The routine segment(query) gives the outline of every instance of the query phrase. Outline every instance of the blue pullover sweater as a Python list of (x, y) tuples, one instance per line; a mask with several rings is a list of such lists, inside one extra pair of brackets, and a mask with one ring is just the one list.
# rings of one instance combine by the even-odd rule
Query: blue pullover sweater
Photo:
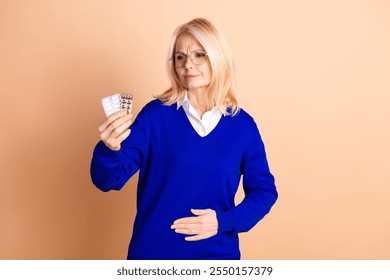
[[(128, 259), (240, 259), (238, 233), (248, 231), (269, 212), (278, 197), (273, 178), (269, 169), (263, 143), (254, 120), (242, 108), (237, 116), (223, 116), (212, 132), (205, 137), (199, 136), (190, 123), (182, 107), (177, 109), (176, 104), (165, 106), (158, 100), (153, 100), (142, 109), (131, 126), (131, 135), (123, 142), (120, 151), (111, 151), (101, 140), (95, 147), (91, 164), (91, 177), (94, 184), (102, 191), (120, 190), (130, 178), (139, 170), (139, 180), (137, 190), (137, 212), (134, 224), (132, 237), (128, 251)], [(185, 235), (176, 233), (170, 227), (175, 219), (191, 216), (190, 208), (197, 209), (205, 209), (210, 208), (216, 211), (218, 222), (218, 235), (199, 241), (184, 241)], [(245, 197), (241, 204), (235, 205), (234, 198), (239, 185), (242, 174)]]

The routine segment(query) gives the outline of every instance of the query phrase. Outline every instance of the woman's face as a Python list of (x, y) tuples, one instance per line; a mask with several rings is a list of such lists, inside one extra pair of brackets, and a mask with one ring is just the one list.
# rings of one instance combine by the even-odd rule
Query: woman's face
[(212, 72), (210, 62), (204, 49), (194, 37), (190, 35), (182, 35), (177, 38), (175, 48), (175, 52), (174, 56), (175, 62), (176, 72), (178, 76), (183, 87), (189, 91), (196, 91), (200, 90), (204, 92), (209, 84), (210, 84)]

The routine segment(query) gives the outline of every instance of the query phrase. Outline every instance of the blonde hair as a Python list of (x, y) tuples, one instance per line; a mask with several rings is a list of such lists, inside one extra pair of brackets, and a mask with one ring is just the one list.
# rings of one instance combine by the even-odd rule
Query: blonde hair
[(231, 51), (224, 37), (214, 25), (208, 20), (201, 18), (197, 18), (179, 26), (172, 35), (168, 51), (168, 73), (171, 83), (171, 87), (161, 94), (155, 97), (162, 101), (166, 105), (171, 105), (184, 97), (185, 88), (181, 84), (175, 68), (173, 56), (174, 56), (176, 42), (179, 36), (184, 35), (191, 35), (200, 43), (207, 53), (210, 61), (212, 71), (212, 75), (210, 83), (207, 89), (207, 99), (208, 109), (216, 107), (225, 115), (236, 115), (239, 110), (235, 88), (235, 71)]

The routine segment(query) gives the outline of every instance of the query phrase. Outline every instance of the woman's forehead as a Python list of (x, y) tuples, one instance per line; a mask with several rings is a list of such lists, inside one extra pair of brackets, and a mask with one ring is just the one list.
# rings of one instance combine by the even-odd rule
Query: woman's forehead
[(189, 51), (200, 50), (204, 50), (204, 49), (200, 43), (191, 35), (187, 34), (183, 34), (185, 35), (181, 35), (177, 38), (175, 46), (175, 51)]

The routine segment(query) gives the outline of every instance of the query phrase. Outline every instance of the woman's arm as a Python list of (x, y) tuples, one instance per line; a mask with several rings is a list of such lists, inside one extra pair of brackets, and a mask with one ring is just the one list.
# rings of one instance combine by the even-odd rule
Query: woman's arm
[(247, 147), (243, 155), (241, 170), (243, 177), (243, 185), (245, 196), (242, 202), (237, 206), (226, 211), (221, 211), (217, 210), (218, 228), (218, 232), (222, 232), (231, 231), (235, 233), (244, 232), (248, 231), (260, 221), (270, 210), (276, 201), (278, 197), (274, 178), (270, 171), (267, 160), (264, 145), (257, 127), (254, 122), (254, 127)]
[[(145, 157), (147, 152), (147, 143), (148, 143), (143, 109), (138, 115), (131, 127), (131, 134), (127, 120), (131, 120), (131, 116), (127, 115), (125, 110), (117, 113), (117, 116), (112, 115), (112, 119), (107, 118), (99, 128), (102, 140), (95, 146), (91, 163), (90, 172), (92, 181), (96, 187), (103, 191), (120, 190), (133, 175), (139, 170), (142, 161)], [(123, 117), (122, 121), (118, 120)]]

